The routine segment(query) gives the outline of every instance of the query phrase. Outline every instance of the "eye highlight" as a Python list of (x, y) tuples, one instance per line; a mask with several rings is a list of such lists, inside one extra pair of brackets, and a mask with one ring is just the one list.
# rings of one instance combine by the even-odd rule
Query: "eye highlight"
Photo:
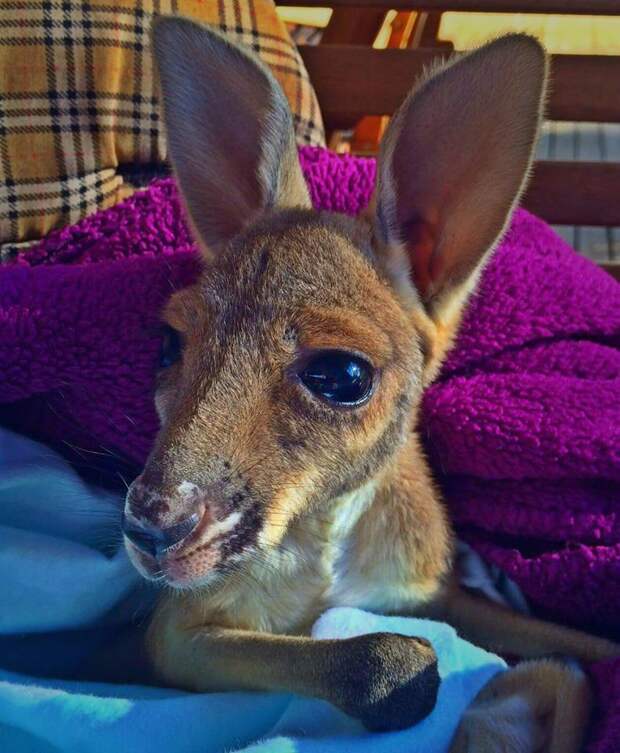
[(169, 326), (165, 326), (164, 331), (159, 360), (159, 367), (162, 369), (168, 368), (180, 360), (181, 356), (182, 344), (180, 335), (176, 330)]
[(298, 373), (299, 378), (306, 388), (315, 395), (334, 404), (349, 407), (358, 406), (367, 400), (372, 393), (374, 372), (372, 366), (364, 359), (356, 355), (343, 351), (325, 351), (309, 359)]

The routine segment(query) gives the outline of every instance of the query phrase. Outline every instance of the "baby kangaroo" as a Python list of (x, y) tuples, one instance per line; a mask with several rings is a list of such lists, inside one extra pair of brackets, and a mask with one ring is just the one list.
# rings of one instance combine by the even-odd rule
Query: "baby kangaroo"
[[(421, 393), (434, 377), (453, 341), (465, 303), (524, 186), (539, 123), (548, 68), (539, 43), (523, 35), (507, 36), (433, 70), (417, 84), (391, 122), (380, 152), (375, 200), (366, 214), (358, 219), (313, 210), (296, 155), (291, 113), (275, 80), (260, 63), (215, 32), (182, 18), (162, 18), (154, 25), (153, 46), (162, 89), (170, 155), (193, 229), (204, 253), (204, 273), (197, 284), (174, 295), (165, 312), (167, 328), (156, 395), (162, 427), (144, 471), (128, 491), (123, 524), (129, 554), (142, 575), (169, 585), (150, 626), (148, 645), (153, 664), (164, 683), (193, 690), (266, 689), (289, 691), (325, 698), (376, 731), (413, 725), (432, 710), (439, 682), (434, 651), (427, 641), (380, 633), (344, 640), (314, 640), (307, 635), (314, 620), (329, 606), (353, 606), (377, 612), (425, 615), (450, 622), (467, 638), (490, 649), (527, 658), (561, 653), (586, 662), (618, 654), (618, 647), (602, 639), (511, 613), (459, 590), (452, 572), (452, 533), (415, 432)], [(582, 672), (557, 660), (528, 661), (494, 679), (469, 709), (453, 742), (453, 751), (578, 751), (589, 712), (589, 690)]]

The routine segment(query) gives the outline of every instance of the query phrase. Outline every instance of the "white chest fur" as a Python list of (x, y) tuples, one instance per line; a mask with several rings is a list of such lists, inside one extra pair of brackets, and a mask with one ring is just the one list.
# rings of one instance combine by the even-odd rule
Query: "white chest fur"
[(230, 582), (208, 595), (207, 611), (217, 613), (218, 621), (239, 627), (279, 633), (285, 633), (309, 625), (332, 602), (330, 591), (335, 581), (341, 579), (349, 570), (350, 549), (355, 526), (372, 501), (375, 488), (370, 486), (334, 501), (328, 511), (299, 519), (289, 530), (277, 548), (257, 553)]
[[(328, 511), (303, 518), (294, 524), (276, 549), (257, 555), (234, 580), (208, 596), (207, 610), (216, 613), (218, 623), (246, 629), (282, 633), (306, 630), (324, 610), (332, 606), (354, 606), (378, 612), (398, 611), (412, 607), (427, 596), (423, 584), (414, 584), (399, 577), (392, 557), (398, 558), (398, 531), (392, 531), (393, 541), (360, 540), (360, 519), (368, 512), (375, 495), (374, 483), (332, 502)], [(367, 555), (369, 546), (376, 552), (376, 559)]]

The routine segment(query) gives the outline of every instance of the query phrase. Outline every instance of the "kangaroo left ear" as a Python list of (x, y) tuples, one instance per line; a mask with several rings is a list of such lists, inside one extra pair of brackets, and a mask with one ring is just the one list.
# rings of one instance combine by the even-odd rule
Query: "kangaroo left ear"
[(446, 324), (457, 316), (477, 279), (481, 266), (503, 231), (511, 211), (523, 191), (532, 158), (542, 110), (548, 66), (544, 50), (536, 40), (526, 35), (508, 35), (442, 66), (415, 87), (391, 121), (381, 147), (375, 201), (375, 223), (380, 259), (400, 293), (423, 306), (427, 314), (438, 323)]
[(153, 22), (152, 45), (162, 93), (164, 118), (170, 157), (191, 222), (207, 256), (214, 254), (240, 232), (267, 211), (292, 207), (312, 207), (297, 155), (291, 112), (283, 92), (271, 73), (257, 58), (232, 43), (217, 31), (185, 18), (163, 16)]

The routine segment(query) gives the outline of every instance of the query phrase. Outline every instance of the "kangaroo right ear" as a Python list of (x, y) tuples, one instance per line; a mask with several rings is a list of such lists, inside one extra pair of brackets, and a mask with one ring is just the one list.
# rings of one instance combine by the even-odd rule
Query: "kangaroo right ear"
[(435, 69), (414, 88), (388, 126), (379, 156), (376, 198), (376, 226), (384, 264), (399, 292), (418, 302), (435, 322), (444, 325), (457, 321), (466, 299), (475, 285), (480, 269), (503, 231), (511, 211), (521, 194), (529, 171), (545, 96), (547, 65), (545, 51), (534, 38), (509, 34)]
[(290, 110), (280, 86), (266, 67), (215, 31), (188, 19), (177, 17), (158, 17), (153, 24), (152, 43), (163, 99), (164, 118), (170, 157), (191, 220), (199, 238), (209, 250), (228, 242), (244, 228), (269, 209), (312, 205), (298, 160)]

